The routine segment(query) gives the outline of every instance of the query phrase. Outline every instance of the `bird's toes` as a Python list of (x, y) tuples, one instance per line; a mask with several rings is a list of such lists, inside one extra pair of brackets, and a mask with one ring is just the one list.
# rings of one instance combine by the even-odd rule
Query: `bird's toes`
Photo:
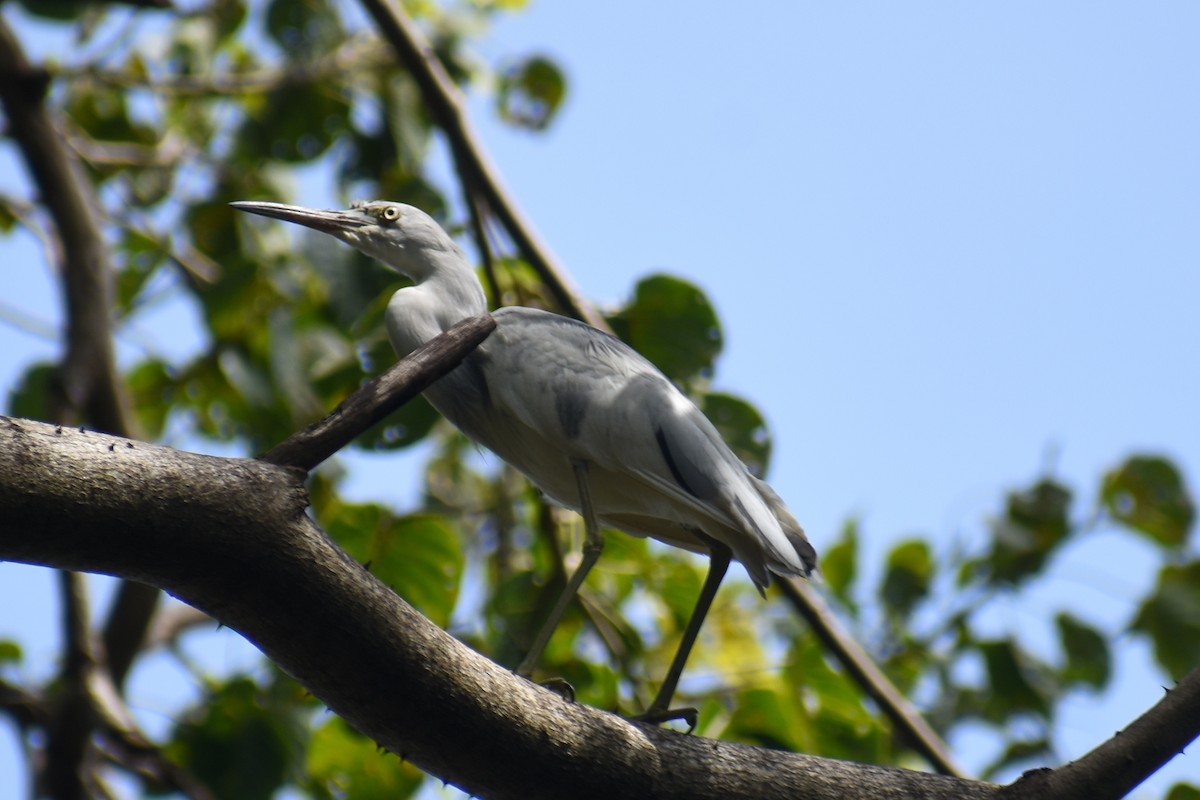
[(698, 709), (690, 707), (682, 707), (671, 709), (656, 709), (652, 708), (641, 714), (630, 717), (629, 720), (659, 725), (667, 722), (678, 721), (684, 722), (688, 727), (686, 733), (691, 734), (694, 730), (698, 721)]
[(539, 685), (559, 695), (569, 702), (574, 702), (576, 697), (574, 688), (570, 683), (561, 678), (553, 678), (539, 683)]

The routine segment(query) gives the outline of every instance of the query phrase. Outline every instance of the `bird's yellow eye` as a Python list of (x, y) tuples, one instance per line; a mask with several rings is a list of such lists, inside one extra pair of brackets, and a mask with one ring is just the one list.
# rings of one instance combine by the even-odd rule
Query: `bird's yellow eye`
[(399, 209), (392, 206), (387, 206), (382, 210), (381, 215), (382, 219), (386, 221), (394, 221), (399, 218), (400, 214)]

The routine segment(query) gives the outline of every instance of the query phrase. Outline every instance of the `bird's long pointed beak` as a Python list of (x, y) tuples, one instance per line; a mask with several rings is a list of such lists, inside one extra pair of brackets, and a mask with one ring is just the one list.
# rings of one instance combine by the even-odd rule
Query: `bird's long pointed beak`
[(302, 225), (322, 232), (335, 235), (356, 230), (367, 224), (369, 219), (358, 211), (328, 210), (314, 209), (272, 202), (248, 201), (236, 201), (229, 204), (238, 210)]

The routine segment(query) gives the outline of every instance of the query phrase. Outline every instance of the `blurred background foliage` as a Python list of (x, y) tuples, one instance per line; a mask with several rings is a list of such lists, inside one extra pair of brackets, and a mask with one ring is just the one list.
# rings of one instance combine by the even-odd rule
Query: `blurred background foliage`
[[(194, 352), (177, 361), (151, 351), (122, 358), (123, 377), (145, 437), (199, 449), (255, 455), (320, 417), (365, 380), (393, 363), (380, 320), (399, 278), (328, 238), (272, 223), (236, 216), (227, 203), (242, 199), (292, 201), (298, 182), (317, 176), (331, 188), (330, 206), (365, 196), (404, 201), (427, 209), (458, 235), (469, 228), (464, 194), (445, 166), (445, 146), (413, 78), (401, 68), (357, 8), (327, 0), (220, 0), (160, 11), (62, 0), (21, 4), (39, 25), (68, 28), (76, 47), (49, 62), (48, 104), (92, 186), (116, 267), (117, 334), (149, 307), (179, 301), (194, 309)], [(1195, 504), (1176, 466), (1153, 453), (1116, 461), (1101, 483), (1097, 507), (1079, 507), (1080, 490), (1044, 474), (997, 500), (981, 552), (941, 552), (919, 533), (893, 547), (882, 567), (860, 563), (860, 526), (852, 518), (821, 555), (825, 593), (886, 672), (950, 741), (964, 726), (987, 732), (999, 754), (983, 777), (1013, 776), (1015, 769), (1058, 761), (1051, 738), (1064, 697), (1102, 691), (1112, 679), (1111, 653), (1127, 637), (1146, 637), (1166, 675), (1177, 677), (1200, 662), (1200, 565), (1193, 542)], [(343, 495), (345, 468), (324, 468), (312, 478), (313, 514), (337, 541), (430, 618), (502, 664), (515, 666), (577, 557), (582, 531), (572, 515), (548, 506), (517, 474), (485, 457), (418, 400), (355, 442), (364, 451), (399, 450), (423, 442), (429, 454), (418, 504), (398, 509), (388, 496), (352, 502)], [(740, 575), (723, 588), (690, 663), (681, 699), (701, 707), (701, 735), (860, 761), (921, 766), (921, 762), (784, 605), (760, 598)], [(437, 791), (416, 769), (375, 747), (270, 667), (250, 674), (207, 674), (192, 665), (203, 695), (180, 706), (160, 746), (221, 797), (401, 797)], [(662, 675), (703, 580), (703, 561), (618, 533), (545, 653), (541, 674), (564, 676), (586, 703), (627, 713), (644, 708)], [(708, 389), (722, 349), (721, 321), (703, 291), (678, 276), (650, 275), (629, 289), (629, 302), (605, 315), (610, 326), (694, 397), (756, 474), (766, 474), (772, 446), (766, 422), (750, 401)], [(1054, 617), (1058, 642), (1038, 647), (984, 623), (989, 605), (1032, 593), (1057, 557), (1102, 528), (1150, 540), (1162, 555), (1158, 585), (1122, 623), (1106, 629), (1063, 612)], [(499, 64), (485, 63), (471, 48), (494, 15), (520, 9), (521, 0), (438, 3), (406, 2), (451, 76), (466, 91), (491, 91), (498, 117), (535, 132), (550, 127), (570, 88), (562, 68), (542, 54), (516, 54)], [(552, 306), (537, 274), (509, 247), (492, 259), (485, 280), (495, 302)], [(7, 412), (26, 417), (47, 417), (56, 365), (31, 362), (21, 383), (8, 391)], [(2, 230), (27, 226), (48, 242), (55, 235), (32, 188), (28, 196), (0, 196)], [(0, 675), (21, 675), (21, 642), (0, 641)]]

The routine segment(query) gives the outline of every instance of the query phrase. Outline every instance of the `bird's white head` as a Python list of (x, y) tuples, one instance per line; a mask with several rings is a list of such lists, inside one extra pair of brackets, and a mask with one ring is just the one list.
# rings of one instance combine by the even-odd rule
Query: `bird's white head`
[(333, 236), (418, 282), (428, 278), (441, 264), (466, 263), (464, 255), (456, 243), (429, 215), (417, 208), (403, 203), (376, 200), (355, 202), (347, 210), (321, 210), (270, 202), (237, 201), (230, 204), (235, 209), (299, 224)]

